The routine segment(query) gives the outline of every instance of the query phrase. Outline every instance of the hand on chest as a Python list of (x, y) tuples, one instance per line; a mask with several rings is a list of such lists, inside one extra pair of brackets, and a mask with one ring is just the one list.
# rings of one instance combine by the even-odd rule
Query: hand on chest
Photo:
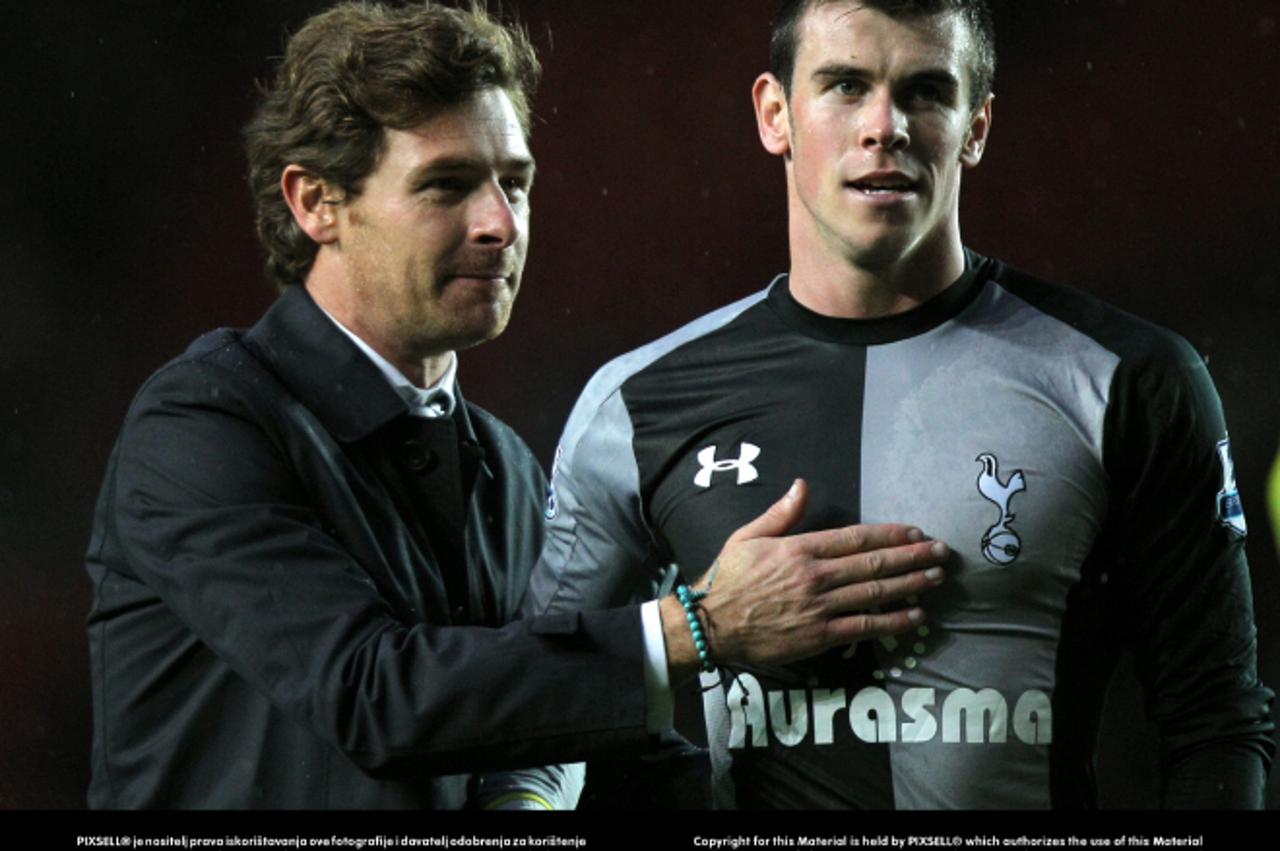
[(694, 574), (709, 565), (730, 533), (762, 512), (800, 476), (809, 482), (811, 495), (801, 531), (858, 523), (910, 523), (951, 545), (957, 560), (944, 592), (963, 608), (968, 600), (981, 609), (1008, 604), (1051, 606), (1062, 597), (1093, 545), (1107, 505), (1106, 479), (1089, 439), (1072, 416), (1022, 392), (974, 406), (948, 404), (918, 392), (877, 410), (848, 410), (844, 419), (834, 418), (830, 399), (804, 409), (764, 408), (749, 417), (728, 418), (676, 443), (649, 495), (649, 512), (675, 561)]

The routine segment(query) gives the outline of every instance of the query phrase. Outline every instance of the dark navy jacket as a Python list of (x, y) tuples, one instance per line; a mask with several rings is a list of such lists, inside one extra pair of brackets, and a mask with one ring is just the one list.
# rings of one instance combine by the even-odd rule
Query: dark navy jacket
[(635, 609), (512, 622), (542, 537), (543, 474), (524, 444), (505, 424), (462, 399), (453, 418), (417, 420), (373, 364), (321, 313), (303, 289), (294, 286), (247, 332), (220, 330), (204, 336), (146, 383), (129, 410), (101, 490), (87, 562), (95, 593), (89, 623), (94, 701), (93, 773), (88, 802), (94, 807), (311, 808), (459, 807), (468, 796), (468, 771), (569, 760), (645, 740), (642, 643)]

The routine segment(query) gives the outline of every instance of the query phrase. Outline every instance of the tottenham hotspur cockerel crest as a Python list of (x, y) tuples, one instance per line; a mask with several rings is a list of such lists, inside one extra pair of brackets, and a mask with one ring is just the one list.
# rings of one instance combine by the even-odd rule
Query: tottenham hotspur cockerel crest
[(1018, 558), (1022, 545), (1020, 537), (1011, 527), (1016, 515), (1011, 511), (1010, 504), (1015, 495), (1027, 489), (1022, 470), (1015, 470), (1005, 482), (1000, 479), (997, 459), (993, 454), (983, 453), (975, 459), (982, 467), (977, 483), (978, 492), (986, 499), (995, 504), (999, 511), (997, 522), (986, 530), (981, 539), (982, 554), (991, 563), (1002, 566), (1010, 565)]

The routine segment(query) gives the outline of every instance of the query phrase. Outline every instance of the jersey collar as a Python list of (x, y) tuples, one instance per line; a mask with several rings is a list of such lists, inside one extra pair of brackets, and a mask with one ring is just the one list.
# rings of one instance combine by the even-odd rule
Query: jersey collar
[(767, 298), (769, 305), (787, 324), (811, 337), (829, 342), (866, 346), (887, 344), (920, 335), (950, 320), (971, 304), (993, 273), (994, 261), (965, 249), (965, 270), (959, 278), (940, 293), (921, 305), (903, 313), (870, 319), (853, 319), (827, 316), (815, 312), (800, 304), (790, 293), (788, 275), (780, 275), (773, 284)]

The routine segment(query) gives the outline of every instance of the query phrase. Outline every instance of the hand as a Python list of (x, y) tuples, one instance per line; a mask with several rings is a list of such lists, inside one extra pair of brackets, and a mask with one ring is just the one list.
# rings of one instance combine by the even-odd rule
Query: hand
[[(923, 620), (925, 612), (917, 607), (875, 614), (865, 610), (921, 593), (941, 583), (949, 548), (941, 542), (929, 541), (918, 528), (898, 524), (856, 525), (781, 538), (802, 517), (808, 488), (798, 479), (786, 496), (731, 536), (698, 590), (706, 590), (710, 578), (715, 577), (709, 593), (701, 602), (703, 620), (713, 660), (731, 665), (781, 663), (809, 657), (831, 647), (908, 630)], [(660, 605), (673, 684), (698, 670), (698, 659), (684, 611), (675, 598), (665, 598)]]

